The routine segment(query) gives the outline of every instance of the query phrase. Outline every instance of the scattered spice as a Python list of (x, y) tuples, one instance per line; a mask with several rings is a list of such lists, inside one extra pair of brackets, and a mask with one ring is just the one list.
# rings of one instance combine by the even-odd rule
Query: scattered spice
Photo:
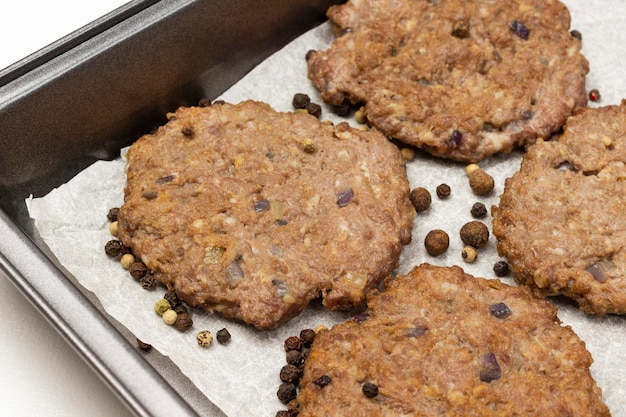
[(154, 310), (158, 315), (163, 316), (163, 315), (166, 311), (171, 310), (171, 306), (169, 302), (166, 299), (162, 298), (155, 303)]
[(290, 364), (287, 364), (281, 368), (279, 376), (282, 382), (290, 382), (295, 383), (299, 381), (302, 375), (302, 371), (301, 368)]
[(468, 263), (472, 263), (476, 260), (477, 256), (477, 250), (473, 247), (468, 245), (463, 248), (461, 254), (463, 260)]
[(307, 153), (311, 153), (315, 152), (316, 148), (315, 142), (312, 139), (308, 138), (306, 139), (305, 139), (301, 142), (300, 146), (303, 151)]
[(309, 103), (305, 108), (309, 114), (310, 114), (317, 118), (320, 118), (322, 111), (322, 109), (320, 105), (315, 103)]
[(475, 194), (482, 196), (489, 194), (493, 189), (495, 184), (492, 176), (485, 171), (480, 168), (470, 170), (469, 167), (465, 169), (468, 171), (468, 175), (469, 183), (470, 187)]
[(207, 107), (211, 106), (211, 102), (210, 99), (206, 98), (203, 98), (199, 100), (198, 105), (200, 107)]
[(580, 31), (576, 30), (571, 30), (573, 31), (570, 31), (571, 36), (572, 36), (577, 39), (581, 41), (582, 41), (582, 33)]
[(139, 280), (145, 276), (148, 270), (148, 269), (144, 263), (140, 261), (134, 261), (129, 267), (129, 272), (132, 277), (137, 280)]
[(304, 346), (311, 346), (317, 334), (316, 334), (315, 330), (311, 329), (303, 329), (300, 333), (300, 338)]
[(105, 253), (110, 257), (116, 257), (121, 255), (123, 250), (123, 246), (120, 241), (116, 240), (111, 240), (106, 243), (105, 248)]
[(176, 329), (182, 332), (183, 332), (189, 329), (193, 326), (193, 321), (190, 315), (186, 312), (181, 312), (183, 313), (177, 313), (177, 316), (174, 325)]
[(111, 235), (117, 237), (118, 235), (118, 222), (116, 221), (114, 221), (109, 224), (109, 231)]
[(292, 103), (293, 107), (297, 109), (305, 109), (308, 104), (310, 104), (310, 98), (307, 94), (301, 93), (297, 93), (293, 96)]
[(516, 19), (510, 23), (510, 27), (513, 32), (519, 37), (525, 40), (527, 40), (529, 36), (530, 31), (529, 30), (522, 22)]
[(171, 291), (167, 291), (164, 295), (163, 298), (169, 302), (170, 308), (174, 309), (179, 306), (181, 302), (176, 293), (174, 290), (169, 290)]
[(505, 303), (501, 302), (492, 305), (489, 307), (491, 314), (495, 317), (499, 319), (504, 319), (510, 316), (512, 313), (508, 306)]
[(317, 378), (314, 382), (314, 384), (318, 386), (319, 388), (323, 388), (330, 384), (332, 380), (328, 375), (322, 375), (321, 377)]
[(120, 209), (116, 207), (112, 208), (108, 211), (107, 218), (109, 222), (116, 222)]
[(292, 365), (299, 366), (303, 365), (305, 359), (301, 352), (297, 350), (290, 350), (286, 352), (286, 361), (287, 363)]
[(163, 322), (168, 325), (174, 325), (176, 321), (178, 316), (176, 312), (173, 310), (169, 309), (163, 313), (162, 318)]
[(429, 232), (426, 236), (424, 242), (425, 247), (428, 253), (433, 256), (438, 256), (446, 252), (449, 246), (449, 238), (448, 234), (444, 230), (436, 229)]
[(460, 237), (464, 244), (472, 246), (477, 249), (483, 247), (487, 243), (489, 236), (489, 231), (486, 225), (479, 221), (471, 221), (462, 226), (460, 233)]
[(596, 102), (600, 100), (602, 98), (598, 89), (592, 89), (589, 93), (589, 99), (594, 102)]
[(217, 331), (216, 335), (217, 341), (221, 344), (225, 344), (229, 342), (231, 338), (231, 334), (229, 332), (226, 328), (223, 328)]
[(190, 126), (186, 126), (182, 128), (181, 133), (185, 136), (189, 137), (194, 135), (194, 131), (193, 127)]
[(482, 218), (486, 216), (487, 214), (487, 209), (485, 205), (481, 202), (477, 202), (475, 203), (474, 203), (470, 211), (471, 214), (473, 218)]
[(296, 351), (300, 351), (301, 350), (303, 345), (302, 341), (299, 337), (295, 336), (289, 336), (284, 342), (284, 347), (285, 351), (296, 350)]
[(139, 280), (140, 284), (143, 288), (147, 290), (155, 287), (156, 286), (156, 282), (153, 274), (151, 273), (147, 273)]
[(505, 261), (498, 261), (494, 264), (493, 269), (494, 273), (499, 277), (503, 277), (509, 274), (509, 266), (507, 262)]
[(436, 191), (437, 196), (441, 199), (445, 199), (449, 197), (451, 193), (451, 188), (446, 184), (439, 184), (441, 185), (437, 186)]
[(135, 258), (132, 254), (128, 253), (126, 253), (120, 258), (120, 262), (121, 266), (125, 269), (129, 269), (130, 268), (131, 264), (135, 262)]
[(198, 332), (196, 336), (196, 340), (198, 344), (199, 345), (203, 347), (207, 347), (211, 345), (213, 338), (213, 337), (210, 331), (206, 330), (201, 330), (203, 331)]
[(287, 404), (291, 401), (296, 398), (297, 394), (296, 388), (295, 384), (291, 383), (282, 383), (279, 387), (277, 394), (278, 398), (283, 404)]
[(333, 107), (334, 113), (341, 117), (346, 117), (350, 115), (351, 111), (351, 107), (349, 102), (345, 100), (342, 104)]
[(429, 208), (430, 204), (431, 204), (432, 200), (430, 192), (426, 189), (422, 187), (418, 187), (411, 190), (410, 195), (410, 199), (416, 211), (416, 212), (420, 212), (424, 211)]
[(362, 385), (362, 392), (365, 396), (369, 398), (373, 398), (377, 396), (378, 394), (378, 386), (375, 384), (368, 382), (367, 382)]

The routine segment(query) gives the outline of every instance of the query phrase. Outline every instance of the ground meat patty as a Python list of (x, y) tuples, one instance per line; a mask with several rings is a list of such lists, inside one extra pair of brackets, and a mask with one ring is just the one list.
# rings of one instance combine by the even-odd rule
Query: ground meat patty
[[(608, 408), (602, 403), (601, 392), (590, 374), (591, 355), (570, 327), (560, 325), (553, 304), (530, 296), (527, 289), (468, 275), (459, 267), (444, 268), (423, 264), (404, 276), (386, 280), (386, 291), (368, 294), (368, 313), (318, 334), (313, 343), (310, 355), (306, 361), (299, 395), (300, 417), (371, 416), (475, 416), (506, 417), (513, 416), (570, 417), (611, 416)], [(319, 382), (324, 379), (331, 382), (321, 388)]]
[(307, 55), (309, 76), (325, 101), (337, 106), (347, 100), (353, 103), (364, 103), (368, 121), (390, 136), (423, 149), (436, 156), (466, 162), (477, 162), (497, 152), (509, 152), (516, 146), (533, 142), (537, 137), (546, 138), (559, 129), (573, 110), (586, 104), (585, 77), (588, 72), (588, 62), (581, 54), (580, 38), (569, 33), (570, 15), (566, 7), (558, 0), (513, 0), (491, 1), (463, 0), (352, 0), (343, 5), (330, 7), (327, 14), (334, 23), (339, 36), (327, 51), (315, 51)]
[(493, 232), (498, 240), (498, 252), (507, 257), (517, 282), (531, 287), (535, 294), (542, 296), (561, 294), (576, 300), (584, 312), (600, 314), (613, 313), (626, 315), (626, 218), (623, 213), (626, 203), (626, 101), (619, 106), (610, 106), (594, 109), (588, 108), (568, 120), (563, 133), (557, 140), (537, 143), (529, 148), (522, 161), (520, 171), (507, 180), (498, 207), (493, 209)]
[(326, 308), (346, 310), (358, 305), (364, 300), (364, 291), (376, 286), (397, 264), (402, 245), (410, 241), (414, 211), (409, 199), (409, 187), (403, 160), (398, 149), (376, 130), (356, 130), (343, 123), (336, 126), (321, 122), (311, 115), (275, 112), (268, 104), (249, 101), (234, 105), (228, 104), (178, 109), (156, 133), (142, 137), (131, 147), (127, 155), (127, 184), (124, 203), (118, 216), (120, 240), (132, 249), (154, 273), (157, 280), (174, 289), (186, 303), (240, 319), (261, 329), (273, 328), (296, 315), (313, 299), (322, 295)]

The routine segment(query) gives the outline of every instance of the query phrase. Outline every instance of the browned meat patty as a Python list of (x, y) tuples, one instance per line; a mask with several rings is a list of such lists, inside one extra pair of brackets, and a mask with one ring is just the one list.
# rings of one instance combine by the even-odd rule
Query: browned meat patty
[(592, 359), (584, 344), (569, 326), (560, 326), (554, 305), (533, 297), (526, 288), (509, 286), (499, 281), (472, 277), (458, 267), (444, 268), (423, 264), (406, 275), (386, 280), (386, 291), (368, 294), (369, 309), (366, 314), (319, 333), (313, 343), (310, 355), (306, 361), (299, 396), (300, 410), (299, 417), (386, 416), (508, 417), (512, 416), (571, 417), (610, 416), (609, 409), (602, 403), (601, 393), (589, 371)]
[(517, 282), (531, 287), (534, 293), (541, 296), (562, 294), (577, 301), (581, 309), (589, 313), (604, 314), (609, 313), (626, 314), (626, 168), (626, 101), (619, 106), (610, 106), (594, 109), (588, 108), (568, 120), (563, 133), (558, 139), (548, 142), (541, 141), (530, 147), (523, 158), (520, 171), (507, 180), (498, 207), (494, 208), (493, 232), (498, 240), (498, 252), (506, 257)]
[(273, 328), (298, 314), (313, 299), (321, 295), (326, 308), (345, 310), (363, 303), (365, 291), (377, 285), (397, 264), (402, 245), (410, 241), (414, 210), (409, 199), (409, 187), (403, 160), (398, 149), (376, 130), (355, 130), (344, 123), (334, 126), (306, 114), (280, 113), (263, 103), (248, 101), (235, 105), (227, 104), (204, 107), (179, 108), (165, 125), (154, 134), (144, 136), (132, 145), (127, 155), (127, 184), (124, 203), (118, 217), (120, 240), (132, 249), (154, 273), (157, 280), (174, 289), (186, 303), (240, 319), (261, 329)]
[(337, 106), (347, 100), (353, 103), (364, 103), (368, 121), (391, 137), (423, 149), (438, 157), (467, 162), (477, 162), (498, 152), (509, 152), (516, 146), (534, 142), (536, 138), (546, 138), (559, 129), (574, 109), (586, 105), (585, 77), (588, 72), (588, 62), (582, 55), (580, 38), (570, 35), (570, 15), (566, 7), (558, 0), (513, 0), (491, 1), (461, 0), (350, 0), (346, 4), (331, 7), (327, 14), (336, 26), (338, 37), (327, 51), (316, 51), (308, 55), (309, 77), (326, 102)]

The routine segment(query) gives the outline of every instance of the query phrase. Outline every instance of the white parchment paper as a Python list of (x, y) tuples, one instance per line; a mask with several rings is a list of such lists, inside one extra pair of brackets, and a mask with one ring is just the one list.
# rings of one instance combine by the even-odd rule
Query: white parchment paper
[[(163, 296), (164, 290), (145, 291), (118, 264), (104, 255), (104, 245), (110, 238), (106, 216), (110, 207), (118, 207), (123, 203), (124, 159), (109, 162), (100, 161), (83, 171), (69, 182), (41, 198), (27, 200), (28, 209), (41, 236), (64, 267), (73, 274), (84, 287), (96, 295), (105, 310), (138, 337), (172, 359), (199, 389), (229, 416), (271, 416), (284, 407), (277, 399), (276, 392), (280, 383), (278, 374), (285, 361), (282, 345), (286, 337), (299, 334), (300, 329), (324, 324), (329, 326), (347, 318), (345, 314), (331, 313), (315, 305), (277, 331), (259, 332), (245, 325), (197, 310), (192, 311), (195, 327), (184, 334), (165, 325), (153, 310), (154, 303)], [(457, 264), (473, 275), (494, 278), (492, 266), (498, 259), (493, 236), (474, 264), (465, 264), (460, 257), (462, 245), (457, 233), (464, 223), (471, 220), (470, 209), (474, 202), (481, 201), (488, 207), (497, 204), (505, 179), (518, 170), (521, 154), (496, 157), (479, 164), (496, 179), (496, 188), (490, 196), (478, 198), (470, 192), (463, 165), (434, 159), (420, 154), (406, 166), (412, 188), (420, 185), (430, 190), (434, 200), (428, 211), (418, 214), (413, 231), (413, 242), (404, 249), (398, 273), (406, 273), (414, 266), (424, 262), (447, 266)], [(590, 73), (587, 78), (587, 89), (598, 88), (602, 95), (601, 101), (590, 106), (618, 104), (626, 94), (625, 74), (626, 34), (622, 26), (626, 19), (626, 3), (622, 0), (566, 0), (572, 16), (572, 28), (583, 33), (583, 52), (590, 62)], [(314, 102), (323, 103), (306, 76), (305, 54), (310, 49), (327, 49), (332, 39), (329, 23), (325, 23), (302, 36), (264, 62), (223, 95), (222, 99), (235, 103), (249, 98), (269, 102), (278, 111), (292, 111), (291, 99), (296, 92), (308, 93)], [(592, 372), (603, 392), (604, 399), (614, 416), (626, 417), (626, 321), (624, 317), (590, 317), (569, 305), (558, 304), (560, 317), (564, 324), (570, 325), (585, 342), (595, 361)], [(424, 235), (435, 227), (446, 230), (451, 238), (450, 248), (445, 255), (435, 258), (428, 256), (423, 247)], [(225, 326), (232, 333), (232, 341), (227, 345), (214, 344), (207, 348), (200, 348), (194, 339), (197, 331), (207, 329), (214, 333)], [(449, 184), (453, 192), (447, 200), (438, 200), (434, 189), (441, 183)], [(341, 120), (324, 106), (322, 119)], [(512, 278), (503, 278), (504, 282), (513, 283)]]

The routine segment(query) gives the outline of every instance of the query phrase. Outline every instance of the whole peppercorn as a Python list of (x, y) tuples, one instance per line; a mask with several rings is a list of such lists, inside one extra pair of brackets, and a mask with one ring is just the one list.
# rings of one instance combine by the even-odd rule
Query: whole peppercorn
[(293, 107), (297, 109), (305, 109), (306, 107), (310, 102), (310, 98), (307, 94), (301, 93), (297, 93), (293, 96), (292, 103)]
[(175, 291), (171, 290), (169, 291), (168, 291), (164, 294), (163, 298), (169, 302), (171, 308), (173, 309), (180, 305), (181, 303)]
[(320, 118), (322, 111), (322, 109), (320, 105), (315, 103), (309, 103), (305, 108), (309, 114), (310, 114), (317, 118)]
[(311, 346), (316, 336), (316, 334), (315, 330), (311, 329), (303, 329), (300, 333), (300, 339), (301, 339), (304, 346)]
[(131, 276), (137, 280), (139, 280), (145, 276), (148, 270), (148, 269), (144, 263), (140, 261), (134, 261), (129, 267), (129, 272)]
[(147, 290), (155, 287), (156, 286), (156, 282), (152, 273), (147, 273), (139, 280), (140, 284), (143, 288)]
[(302, 375), (302, 371), (301, 368), (290, 364), (287, 364), (281, 368), (279, 376), (282, 382), (291, 382), (295, 383), (295, 382), (299, 381)]
[(217, 341), (221, 344), (225, 344), (229, 342), (231, 338), (231, 334), (229, 332), (226, 328), (223, 328), (217, 331), (216, 335)]
[(187, 330), (193, 326), (193, 321), (191, 317), (188, 313), (178, 313), (174, 325), (176, 329), (183, 332)]
[(287, 363), (292, 365), (299, 366), (303, 365), (304, 361), (304, 358), (301, 352), (297, 350), (290, 350), (286, 352), (286, 361)]
[(206, 98), (203, 98), (198, 101), (198, 106), (201, 107), (207, 107), (211, 106), (211, 102), (210, 99)]
[(429, 208), (432, 201), (430, 192), (426, 188), (418, 187), (411, 190), (410, 195), (410, 199), (416, 211), (416, 212), (420, 212), (424, 211)]
[(493, 177), (486, 172), (480, 168), (469, 170), (468, 166), (468, 174), (469, 183), (470, 187), (475, 194), (483, 196), (489, 194), (493, 190), (494, 186), (494, 181)]
[(111, 235), (117, 237), (118, 235), (118, 222), (116, 221), (114, 221), (109, 224), (109, 231)]
[(170, 309), (170, 310), (165, 311), (162, 316), (162, 319), (164, 323), (168, 325), (172, 325), (175, 324), (178, 315), (175, 311)]
[(287, 404), (291, 401), (296, 398), (297, 394), (296, 388), (295, 384), (291, 383), (282, 383), (279, 387), (277, 394), (278, 398), (283, 404)]
[(473, 263), (476, 259), (477, 257), (477, 253), (476, 249), (472, 246), (467, 245), (469, 246), (464, 247), (461, 253), (462, 258), (465, 262), (469, 263)]
[(299, 413), (300, 409), (300, 405), (296, 398), (287, 404), (287, 410), (290, 414), (289, 413), (289, 417), (296, 417)]
[(341, 117), (346, 117), (350, 115), (351, 111), (351, 107), (349, 102), (345, 102), (340, 105), (336, 106), (334, 106), (333, 111), (334, 109), (334, 113)]
[(131, 265), (135, 262), (135, 258), (132, 254), (128, 253), (126, 253), (120, 258), (120, 262), (121, 266), (125, 269), (129, 269)]
[(483, 247), (487, 243), (489, 236), (489, 231), (486, 225), (479, 221), (471, 221), (462, 226), (460, 233), (460, 237), (463, 242), (464, 243), (473, 247), (477, 249)]
[(594, 102), (600, 101), (601, 97), (599, 90), (595, 89), (592, 89), (589, 93), (589, 99)]
[(196, 340), (198, 344), (199, 345), (203, 347), (207, 347), (211, 345), (213, 338), (211, 332), (207, 330), (203, 330), (203, 331), (198, 332), (196, 336)]
[(306, 139), (305, 139), (301, 142), (300, 146), (303, 151), (307, 153), (311, 153), (315, 152), (316, 148), (315, 142), (312, 139), (308, 138)]
[(108, 211), (107, 218), (109, 222), (116, 222), (117, 220), (118, 214), (120, 210), (119, 208), (115, 207), (116, 208), (112, 208)]
[(368, 382), (367, 382), (362, 385), (362, 392), (365, 396), (369, 398), (373, 398), (377, 396), (378, 394), (378, 386), (375, 384)]
[(447, 198), (450, 196), (451, 192), (451, 188), (446, 184), (440, 184), (436, 189), (436, 193), (438, 197), (438, 198), (443, 199)]
[(110, 257), (116, 257), (121, 255), (123, 250), (123, 245), (117, 240), (111, 240), (106, 243), (105, 248), (105, 253)]
[(429, 232), (426, 236), (424, 241), (425, 247), (428, 253), (433, 256), (438, 256), (446, 252), (449, 246), (449, 238), (448, 234), (444, 230), (436, 229)]
[(295, 336), (290, 336), (285, 340), (284, 345), (284, 349), (287, 351), (291, 350), (295, 350), (297, 351), (301, 350), (303, 345), (302, 341), (299, 337)]
[(470, 212), (473, 218), (481, 218), (486, 216), (487, 214), (487, 210), (486, 206), (482, 203), (481, 202), (477, 202), (473, 204), (473, 205)]
[(493, 269), (495, 274), (499, 277), (503, 277), (509, 274), (509, 266), (507, 262), (505, 261), (499, 261), (494, 264)]
[(171, 309), (170, 303), (165, 299), (160, 299), (155, 303), (154, 310), (158, 315), (163, 316), (163, 314), (167, 311)]

